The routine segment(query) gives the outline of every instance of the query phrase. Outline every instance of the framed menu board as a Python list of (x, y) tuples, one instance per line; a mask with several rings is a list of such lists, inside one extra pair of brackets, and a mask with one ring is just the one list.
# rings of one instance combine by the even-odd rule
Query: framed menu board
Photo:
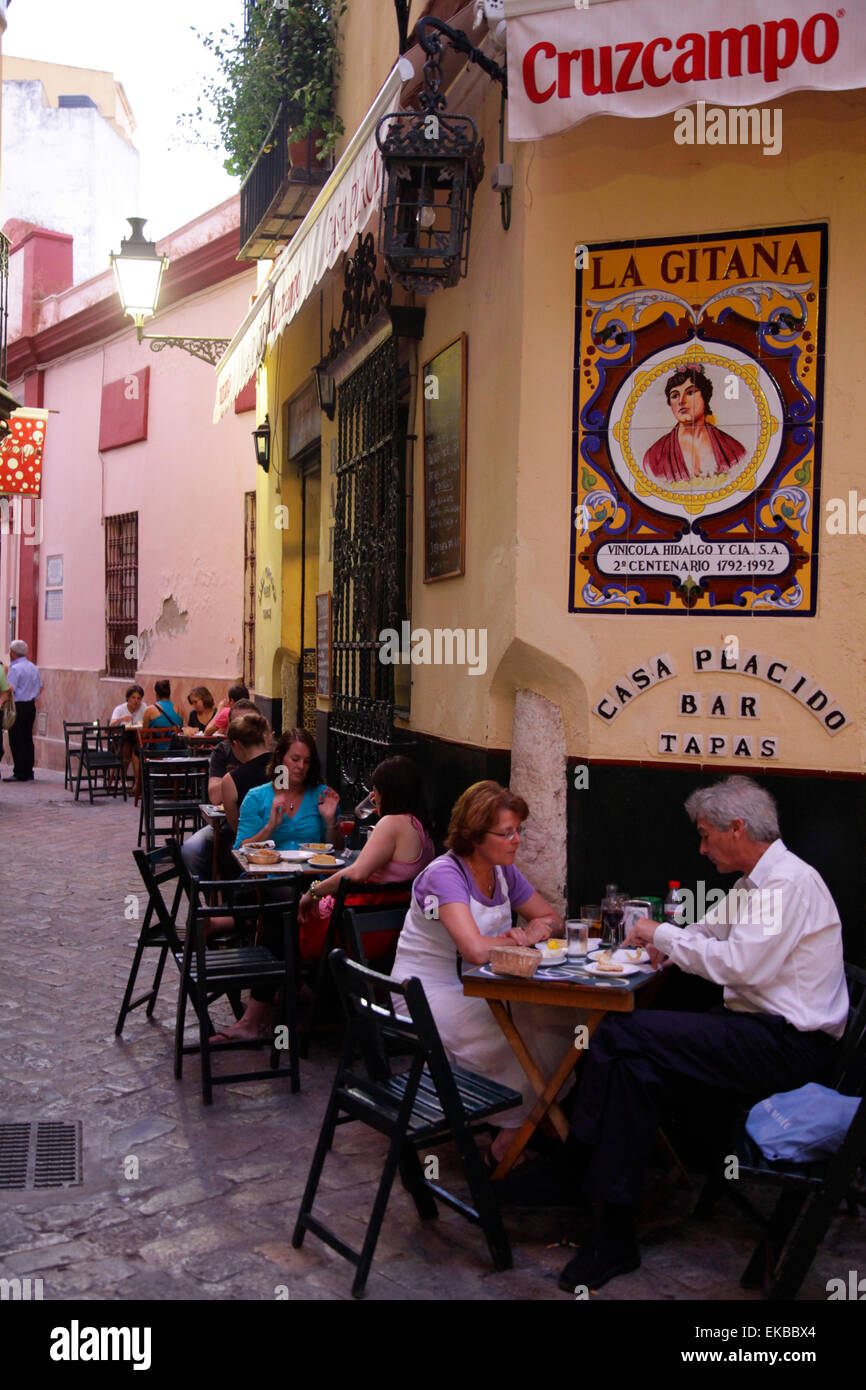
[(464, 332), (423, 366), (424, 434), (424, 583), (462, 575), (465, 571), (466, 421), (467, 338)]
[(331, 593), (327, 591), (316, 594), (316, 695), (325, 698), (330, 698), (331, 692)]

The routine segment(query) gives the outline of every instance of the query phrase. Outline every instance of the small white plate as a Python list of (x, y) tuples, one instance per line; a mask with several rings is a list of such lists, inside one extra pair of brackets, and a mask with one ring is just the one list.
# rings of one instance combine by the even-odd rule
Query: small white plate
[(345, 866), (346, 859), (334, 856), (335, 861), (333, 865), (327, 864), (315, 864), (311, 862), (315, 856), (306, 855), (308, 867), (316, 872), (327, 873), (333, 873), (339, 868)]
[(584, 967), (587, 973), (602, 978), (613, 980), (641, 972), (644, 968), (640, 965), (634, 964), (627, 964), (621, 965), (619, 970), (612, 972), (608, 970), (602, 970), (596, 962), (591, 962)]
[(321, 842), (321, 843), (310, 842), (304, 843), (299, 844), (299, 849), (306, 851), (310, 854), (327, 853), (331, 853), (333, 849), (333, 844)]
[(557, 966), (565, 964), (567, 960), (565, 949), (552, 951), (539, 946), (537, 948), (542, 957), (541, 968), (549, 966)]
[(279, 851), (280, 859), (287, 862), (297, 863), (304, 862), (310, 858), (310, 851), (298, 849), (296, 850), (285, 850)]
[[(621, 948), (614, 952), (612, 958), (614, 963), (625, 965), (641, 965), (649, 963), (649, 955), (645, 949), (641, 949), (640, 956), (634, 960), (634, 953), (638, 948)], [(602, 953), (601, 951), (595, 951), (591, 953), (590, 959), (597, 960)]]

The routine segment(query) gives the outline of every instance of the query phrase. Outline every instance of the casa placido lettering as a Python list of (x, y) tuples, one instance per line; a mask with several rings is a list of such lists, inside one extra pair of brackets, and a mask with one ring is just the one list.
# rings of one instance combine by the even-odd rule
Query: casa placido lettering
[[(826, 686), (790, 661), (755, 650), (744, 650), (734, 657), (726, 647), (693, 647), (692, 656), (694, 673), (717, 676), (723, 674), (752, 677), (789, 694), (820, 723), (828, 734), (836, 735), (851, 724), (852, 720)], [(611, 685), (594, 707), (594, 713), (606, 723), (610, 723), (645, 691), (677, 674), (675, 663), (668, 653), (650, 658), (622, 673)]]

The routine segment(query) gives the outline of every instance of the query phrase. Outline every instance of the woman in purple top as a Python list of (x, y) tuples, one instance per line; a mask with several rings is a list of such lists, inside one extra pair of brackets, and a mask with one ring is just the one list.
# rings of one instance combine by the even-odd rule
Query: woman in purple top
[[(499, 1163), (514, 1135), (533, 1108), (538, 1098), (484, 999), (465, 997), (457, 971), (458, 954), (468, 965), (486, 964), (495, 939), (505, 938), (518, 945), (535, 945), (563, 927), (562, 920), (514, 866), (522, 822), (529, 816), (526, 801), (493, 781), (484, 781), (469, 787), (454, 804), (446, 842), (450, 852), (434, 860), (415, 880), (410, 908), (400, 936), (392, 977), (399, 980), (417, 976), (422, 982), (444, 1046), (451, 1062), (522, 1092), (524, 1105), (502, 1113), (502, 1126), (491, 1147), (490, 1159)], [(529, 1051), (548, 1075), (559, 1065), (575, 1022), (555, 1007), (514, 1004), (511, 1012)], [(525, 925), (511, 927), (512, 909), (527, 921)]]

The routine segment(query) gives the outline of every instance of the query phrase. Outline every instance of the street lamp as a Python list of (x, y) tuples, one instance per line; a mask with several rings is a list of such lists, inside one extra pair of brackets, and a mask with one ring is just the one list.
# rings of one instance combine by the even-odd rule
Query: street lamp
[(466, 274), (474, 193), (483, 173), (483, 141), (479, 141), (475, 122), (467, 115), (449, 115), (442, 91), (442, 33), (455, 49), (465, 54), (505, 87), (506, 72), (472, 45), (465, 34), (430, 15), (419, 20), (416, 33), (427, 58), (424, 67), (425, 86), (419, 94), (420, 109), (387, 114), (377, 123), (376, 138), (384, 166), (384, 188), (380, 213), (380, 243), (383, 257), (393, 279), (407, 289), (427, 294), (440, 287), (452, 287)]
[(138, 342), (150, 341), (152, 351), (157, 352), (168, 346), (178, 347), (216, 367), (231, 340), (182, 336), (166, 336), (144, 335), (143, 322), (155, 314), (164, 272), (169, 264), (169, 258), (158, 255), (155, 243), (144, 237), (143, 228), (147, 218), (129, 217), (132, 233), (121, 241), (121, 252), (109, 254), (123, 310), (135, 323)]

